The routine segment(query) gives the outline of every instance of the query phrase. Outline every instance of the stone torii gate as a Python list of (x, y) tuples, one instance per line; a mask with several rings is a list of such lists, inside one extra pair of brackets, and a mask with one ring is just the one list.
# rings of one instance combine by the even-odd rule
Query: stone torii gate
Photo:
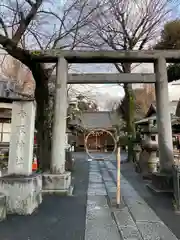
[[(180, 51), (104, 51), (72, 51), (50, 50), (51, 51), (39, 52), (34, 52), (34, 60), (42, 62), (57, 62), (56, 91), (54, 130), (53, 131), (52, 156), (51, 163), (53, 172), (61, 174), (64, 173), (65, 158), (65, 154), (64, 150), (65, 146), (65, 132), (66, 128), (67, 84), (70, 83), (85, 83), (96, 83), (94, 84), (103, 83), (154, 83), (156, 91), (157, 111), (157, 120), (159, 136), (160, 161), (161, 171), (168, 171), (171, 169), (173, 162), (173, 151), (172, 138), (171, 117), (168, 108), (169, 104), (168, 91), (168, 82), (166, 66), (166, 62), (179, 62), (180, 58)], [(135, 63), (137, 62), (154, 63), (154, 70), (155, 74), (125, 74), (81, 74), (83, 75), (75, 74), (70, 74), (68, 77), (68, 63)]]
[[(52, 172), (62, 174), (64, 173), (65, 157), (65, 138), (67, 106), (67, 84), (70, 83), (96, 83), (94, 84), (103, 83), (155, 83), (157, 108), (157, 121), (159, 137), (160, 163), (161, 171), (170, 171), (173, 163), (172, 127), (171, 129), (171, 117), (168, 108), (169, 104), (168, 91), (168, 80), (166, 66), (166, 62), (179, 62), (180, 58), (180, 51), (104, 51), (72, 51), (51, 50), (43, 52), (34, 52), (34, 60), (42, 62), (57, 62), (56, 91), (54, 130), (53, 131), (52, 156), (51, 162)], [(154, 74), (115, 74), (111, 75), (107, 74), (84, 74), (80, 75), (76, 74), (72, 74), (68, 76), (68, 63), (137, 63), (135, 62), (146, 63), (154, 63)]]

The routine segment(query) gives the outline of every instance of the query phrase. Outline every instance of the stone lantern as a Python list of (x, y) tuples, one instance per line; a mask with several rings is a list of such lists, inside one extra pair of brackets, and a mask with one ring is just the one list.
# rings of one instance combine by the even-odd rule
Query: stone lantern
[(157, 157), (158, 145), (159, 144), (152, 142), (154, 141), (149, 140), (151, 141), (146, 142), (144, 146), (144, 148), (149, 155), (149, 157), (147, 161), (148, 169), (148, 173), (151, 174), (155, 172), (157, 172), (158, 163), (159, 161)]
[(158, 144), (156, 141), (152, 140), (152, 136), (155, 135), (156, 137), (157, 133), (157, 128), (154, 126), (152, 118), (147, 121), (146, 128), (143, 128), (141, 132), (142, 133), (145, 135), (145, 139), (141, 142), (141, 146), (142, 150), (140, 154), (139, 155), (139, 166), (141, 170), (141, 172), (144, 178), (151, 178), (152, 174), (156, 172), (157, 172), (158, 164), (159, 160), (157, 156), (158, 150)]

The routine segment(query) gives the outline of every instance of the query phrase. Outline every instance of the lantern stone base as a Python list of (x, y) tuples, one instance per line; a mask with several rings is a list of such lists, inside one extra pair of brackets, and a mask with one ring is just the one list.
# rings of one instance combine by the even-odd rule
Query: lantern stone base
[(43, 183), (43, 193), (53, 193), (57, 194), (68, 195), (71, 188), (71, 172), (64, 172), (63, 174), (59, 174), (45, 173), (42, 175)]
[(5, 194), (1, 193), (0, 194), (0, 222), (6, 219), (6, 198)]
[(6, 196), (6, 206), (7, 214), (29, 215), (31, 215), (34, 211), (40, 205), (42, 201), (42, 193), (41, 195), (42, 187), (42, 176), (40, 175), (34, 174), (30, 176), (14, 175), (7, 175), (0, 178), (0, 192), (4, 193)]
[(157, 193), (169, 193), (173, 192), (173, 179), (172, 174), (157, 172), (158, 173), (153, 173), (152, 176), (152, 182), (149, 184), (147, 184), (148, 188), (149, 188), (153, 191)]

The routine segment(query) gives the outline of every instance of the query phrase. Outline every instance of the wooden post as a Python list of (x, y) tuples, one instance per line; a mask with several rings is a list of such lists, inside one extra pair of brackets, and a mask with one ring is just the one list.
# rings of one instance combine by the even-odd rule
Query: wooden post
[(117, 208), (119, 208), (121, 200), (120, 184), (120, 176), (121, 162), (120, 151), (120, 147), (118, 143), (117, 148), (117, 189), (116, 196)]

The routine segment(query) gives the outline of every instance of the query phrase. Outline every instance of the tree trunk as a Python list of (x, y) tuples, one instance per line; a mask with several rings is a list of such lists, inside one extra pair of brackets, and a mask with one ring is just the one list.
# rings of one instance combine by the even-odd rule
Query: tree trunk
[(33, 56), (28, 51), (21, 48), (17, 46), (17, 43), (8, 38), (4, 36), (0, 35), (0, 42), (3, 46), (6, 51), (13, 57), (17, 59), (27, 66), (31, 71), (35, 80), (36, 84), (35, 97), (37, 104), (36, 120), (37, 138), (38, 149), (37, 154), (41, 169), (44, 171), (49, 170), (50, 162), (51, 139), (51, 131), (49, 123), (49, 93), (48, 86), (49, 72), (44, 68), (44, 64), (34, 61)]
[(38, 147), (37, 151), (37, 155), (39, 162), (39, 166), (42, 171), (48, 171), (50, 168), (50, 161), (51, 153), (50, 155), (51, 149), (51, 137), (50, 130), (48, 124), (49, 123), (48, 118), (48, 104), (44, 101), (44, 97), (46, 97), (47, 92), (45, 88), (43, 90), (43, 87), (40, 88), (36, 87), (35, 93), (37, 105), (36, 119), (37, 139)]
[(49, 77), (47, 72), (42, 66), (42, 65), (35, 63), (34, 66), (32, 62), (31, 68), (34, 78), (36, 82), (35, 97), (37, 105), (36, 116), (36, 124), (35, 124), (37, 132), (37, 143), (38, 147), (37, 152), (37, 157), (39, 161), (39, 165), (41, 170), (44, 171), (48, 171), (50, 168), (51, 145), (51, 127), (49, 123), (49, 96), (48, 83), (48, 79)]
[[(126, 98), (127, 106), (126, 122), (128, 137), (128, 161), (132, 161), (133, 159), (133, 141), (135, 133), (134, 126), (134, 121), (135, 107), (134, 96), (132, 86), (132, 84), (124, 84), (125, 98)], [(124, 73), (130, 73), (131, 71), (131, 64), (123, 64), (123, 67)]]
[(127, 101), (127, 116), (126, 121), (128, 137), (128, 161), (132, 161), (133, 159), (133, 141), (135, 132), (134, 129), (134, 96), (132, 86), (132, 84), (126, 84), (128, 85), (124, 86), (125, 94)]

